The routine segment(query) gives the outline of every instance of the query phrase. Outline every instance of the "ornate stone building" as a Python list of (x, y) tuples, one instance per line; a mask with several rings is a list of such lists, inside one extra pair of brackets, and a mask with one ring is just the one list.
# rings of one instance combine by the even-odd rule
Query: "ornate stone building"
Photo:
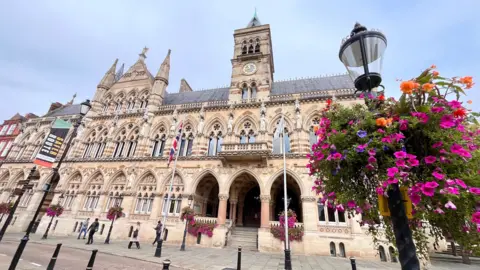
[[(313, 129), (328, 98), (347, 104), (361, 102), (353, 96), (354, 86), (347, 74), (281, 81), (274, 81), (274, 63), (270, 25), (260, 24), (256, 15), (246, 27), (234, 31), (231, 83), (229, 87), (196, 91), (183, 79), (178, 93), (168, 92), (171, 55), (170, 49), (154, 76), (146, 66), (147, 49), (143, 50), (138, 59), (121, 77), (116, 75), (116, 60), (98, 84), (92, 102), (93, 108), (88, 114), (60, 171), (61, 179), (51, 199), (55, 203), (62, 192), (65, 198), (61, 202), (67, 210), (56, 221), (52, 234), (76, 236), (81, 220), (99, 218), (101, 225), (98, 237), (106, 237), (109, 225), (105, 212), (113, 205), (120, 204), (126, 215), (116, 221), (112, 235), (113, 239), (127, 239), (132, 227), (137, 221), (141, 222), (140, 238), (153, 240), (155, 233), (153, 228), (159, 219), (167, 215), (166, 242), (181, 242), (184, 225), (179, 219), (181, 209), (187, 205), (187, 196), (192, 195), (194, 199), (193, 206), (199, 220), (218, 224), (212, 237), (188, 237), (188, 244), (215, 247), (240, 245), (262, 251), (281, 251), (284, 245), (270, 234), (270, 226), (278, 226), (278, 214), (283, 210), (283, 152), (287, 153), (287, 178), (289, 207), (298, 214), (298, 226), (304, 229), (303, 242), (292, 242), (293, 253), (373, 257), (377, 252), (365, 230), (355, 220), (322, 205), (312, 190), (313, 180), (308, 174), (306, 155), (316, 141)], [(30, 120), (0, 171), (0, 187), (4, 190), (0, 199), (6, 201), (17, 180), (25, 178), (32, 165), (31, 160), (55, 117), (75, 119), (79, 110), (77, 104), (59, 108), (41, 118)], [(49, 179), (52, 170), (41, 168), (39, 182), (17, 212), (18, 219), (9, 229), (16, 232), (25, 229), (42, 194), (37, 187)], [(172, 190), (168, 189), (172, 176), (172, 165), (167, 167), (168, 154), (179, 122), (183, 122), (183, 132), (178, 147), (179, 155)], [(275, 133), (281, 114), (285, 114), (285, 148)], [(38, 230), (44, 232), (49, 219), (43, 217)], [(172, 200), (166, 203), (169, 192)]]

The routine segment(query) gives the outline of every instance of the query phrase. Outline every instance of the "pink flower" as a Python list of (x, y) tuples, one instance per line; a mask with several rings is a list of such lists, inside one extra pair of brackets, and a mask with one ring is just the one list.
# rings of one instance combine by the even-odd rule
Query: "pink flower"
[(454, 187), (447, 187), (446, 189), (445, 187), (445, 192), (448, 194), (459, 195), (459, 191), (458, 188)]
[(455, 184), (455, 181), (450, 179), (447, 179), (446, 182), (447, 185), (450, 186)]
[(433, 144), (432, 147), (433, 148), (438, 148), (442, 146), (443, 146), (443, 142), (441, 141), (438, 142)]
[(419, 165), (419, 161), (416, 159), (410, 159), (406, 162), (410, 165), (408, 166), (414, 167)]
[(386, 143), (392, 143), (392, 140), (390, 136), (387, 136), (383, 138), (382, 137), (381, 142)]
[(471, 187), (469, 190), (472, 194), (480, 196), (480, 188), (475, 187)]
[(432, 176), (439, 180), (442, 180), (445, 176), (445, 175), (440, 173), (436, 171), (435, 170), (432, 174)]
[(352, 209), (356, 207), (356, 205), (355, 201), (351, 200), (347, 202), (347, 207)]
[(351, 120), (347, 123), (350, 125), (352, 125), (354, 122), (355, 121)]
[(396, 166), (399, 167), (406, 167), (405, 161), (401, 159), (400, 159), (396, 161)]
[(398, 168), (394, 167), (390, 167), (392, 168), (388, 168), (387, 171), (387, 176), (390, 177), (394, 177), (396, 173), (400, 172), (399, 171)]
[(457, 100), (453, 100), (449, 102), (448, 101), (448, 105), (453, 109), (461, 108), (462, 107), (461, 102), (455, 101)]
[(342, 212), (344, 212), (345, 211), (343, 205), (342, 204), (338, 204), (336, 207), (337, 211)]
[(389, 178), (388, 180), (387, 178), (387, 183), (390, 184), (394, 184), (398, 183), (398, 179), (394, 178)]
[(377, 186), (376, 191), (379, 196), (382, 196), (384, 193), (384, 189), (382, 187), (378, 187)]
[(408, 120), (399, 120), (399, 129), (402, 130), (407, 130), (408, 128)]
[(451, 128), (455, 126), (455, 122), (453, 116), (449, 115), (445, 115), (441, 118), (440, 123), (440, 127), (444, 129), (446, 129)]
[(382, 134), (386, 132), (382, 129), (377, 129), (377, 132)]
[(371, 156), (375, 156), (376, 154), (376, 152), (374, 148), (368, 150), (368, 154)]
[(320, 161), (324, 159), (325, 155), (323, 153), (319, 152), (316, 152), (319, 154), (315, 154), (317, 160)]
[(322, 149), (326, 149), (330, 147), (330, 145), (326, 143), (321, 146)]
[(333, 158), (337, 160), (342, 158), (342, 154), (337, 152), (338, 153), (333, 154)]
[(445, 212), (441, 209), (438, 207), (434, 210), (435, 213), (440, 214), (444, 214)]
[(449, 201), (445, 204), (445, 208), (455, 210), (457, 209), (454, 203), (453, 205), (453, 202)]
[(463, 157), (467, 158), (471, 158), (472, 156), (470, 152), (462, 147), (461, 145), (453, 143), (450, 149), (451, 153), (456, 154)]
[(370, 163), (375, 163), (377, 161), (375, 157), (373, 156), (369, 156), (368, 161)]
[(398, 151), (394, 153), (394, 155), (397, 159), (406, 158), (407, 156), (406, 152), (402, 151)]
[(431, 164), (435, 162), (436, 161), (436, 157), (434, 156), (428, 156), (426, 157), (425, 158), (425, 163), (427, 164)]
[(427, 196), (432, 197), (434, 194), (436, 186), (437, 188), (439, 184), (433, 181), (432, 181), (430, 182), (426, 182), (421, 188), (422, 193)]
[(472, 214), (472, 222), (477, 223), (477, 224), (480, 223), (480, 211), (476, 211), (478, 212)]
[(373, 165), (369, 164), (368, 164), (364, 167), (368, 170), (370, 170), (370, 171), (375, 169), (375, 167)]
[(402, 134), (404, 133), (394, 133), (396, 134), (392, 134), (392, 137), (398, 142), (406, 137)]
[(429, 118), (427, 114), (422, 112), (412, 112), (411, 115), (417, 118), (420, 122), (420, 123), (424, 123), (424, 124), (428, 122)]
[(467, 186), (463, 180), (459, 179), (455, 179), (456, 184), (465, 189), (467, 189)]
[(456, 130), (461, 132), (465, 132), (465, 127), (463, 125), (459, 124), (458, 124), (456, 128)]
[(410, 199), (414, 205), (415, 205), (419, 204), (421, 200), (421, 196), (419, 194), (415, 193), (413, 194), (412, 194), (408, 197), (410, 197)]
[(443, 111), (445, 109), (442, 107), (432, 107), (431, 110), (433, 113), (439, 113)]
[(367, 146), (367, 144), (360, 144), (362, 145), (358, 145), (356, 149), (356, 151), (360, 153), (365, 151), (365, 149)]
[(326, 196), (329, 197), (336, 198), (336, 196), (335, 192), (331, 192)]

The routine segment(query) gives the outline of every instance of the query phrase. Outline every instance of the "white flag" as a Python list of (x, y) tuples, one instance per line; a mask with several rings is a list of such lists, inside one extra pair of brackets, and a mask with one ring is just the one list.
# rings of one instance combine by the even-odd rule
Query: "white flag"
[(280, 133), (282, 132), (284, 124), (284, 120), (283, 115), (277, 125), (276, 130), (274, 134), (274, 138), (278, 138), (280, 137)]

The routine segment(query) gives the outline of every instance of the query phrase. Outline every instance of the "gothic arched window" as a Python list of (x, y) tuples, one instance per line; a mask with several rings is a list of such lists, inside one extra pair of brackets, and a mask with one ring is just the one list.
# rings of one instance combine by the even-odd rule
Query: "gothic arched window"
[(243, 128), (240, 132), (240, 143), (243, 144), (251, 143), (255, 143), (255, 134), (252, 128), (252, 127), (251, 123), (247, 121), (247, 122), (244, 123)]
[(256, 98), (257, 92), (257, 88), (255, 83), (252, 83), (251, 88), (251, 98), (254, 99)]
[(248, 99), (248, 89), (247, 84), (243, 84), (242, 89), (242, 100), (244, 100)]
[(260, 40), (257, 38), (255, 42), (255, 53), (259, 53), (260, 51)]
[(159, 130), (159, 134), (157, 134), (154, 141), (153, 140), (152, 155), (153, 157), (158, 156), (163, 156), (163, 153), (165, 149), (166, 139), (165, 129), (162, 125)]
[(192, 131), (192, 129), (190, 125), (187, 125), (185, 129), (185, 133), (183, 133), (181, 138), (180, 145), (179, 156), (189, 156), (192, 154), (193, 142), (194, 137)]
[(213, 130), (210, 134), (209, 140), (208, 143), (207, 155), (210, 156), (215, 156), (221, 151), (221, 147), (223, 142), (223, 138), (221, 128), (219, 124), (218, 123), (213, 125)]
[[(169, 190), (170, 187), (169, 182), (165, 187), (165, 191), (162, 214), (167, 215), (179, 216), (181, 211), (182, 193), (184, 190), (184, 185), (182, 179), (176, 174), (173, 180), (172, 190)], [(170, 194), (170, 200), (167, 199)]]
[[(279, 129), (278, 131), (277, 127), (274, 131), (273, 139), (272, 143), (273, 147), (272, 152), (275, 154), (280, 154), (287, 153), (291, 152), (290, 145), (290, 140), (288, 132), (288, 130), (285, 126), (283, 134)], [(281, 120), (277, 120), (277, 126), (278, 127)], [(283, 144), (282, 141), (282, 136), (283, 138)]]
[(156, 190), (156, 180), (152, 175), (148, 175), (141, 180), (138, 185), (137, 189), (138, 191), (136, 203), (134, 212), (141, 214), (150, 214), (153, 206), (154, 193)]
[(247, 42), (245, 41), (243, 41), (242, 46), (242, 55), (248, 54), (247, 53)]
[(248, 53), (250, 54), (254, 52), (254, 49), (253, 40), (250, 40), (249, 42)]
[(314, 128), (319, 125), (319, 119), (320, 118), (316, 117), (312, 119), (312, 122), (309, 131), (309, 139), (310, 147), (311, 147), (316, 143), (318, 139), (316, 134), (315, 133)]

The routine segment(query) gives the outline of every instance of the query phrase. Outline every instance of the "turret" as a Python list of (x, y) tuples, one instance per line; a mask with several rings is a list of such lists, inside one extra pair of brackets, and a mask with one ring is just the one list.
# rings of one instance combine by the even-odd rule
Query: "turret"
[(166, 89), (168, 85), (169, 78), (170, 64), (170, 58), (171, 50), (169, 49), (167, 55), (161, 65), (155, 77), (155, 79), (151, 94), (150, 94), (148, 107), (151, 112), (158, 109), (158, 108), (162, 103), (166, 95)]
[(92, 105), (93, 109), (94, 112), (98, 112), (102, 109), (103, 105), (100, 101), (101, 97), (103, 97), (104, 93), (109, 90), (111, 86), (115, 83), (115, 77), (116, 67), (118, 60), (119, 59), (116, 59), (108, 71), (107, 71), (97, 87), (97, 90), (92, 101)]

